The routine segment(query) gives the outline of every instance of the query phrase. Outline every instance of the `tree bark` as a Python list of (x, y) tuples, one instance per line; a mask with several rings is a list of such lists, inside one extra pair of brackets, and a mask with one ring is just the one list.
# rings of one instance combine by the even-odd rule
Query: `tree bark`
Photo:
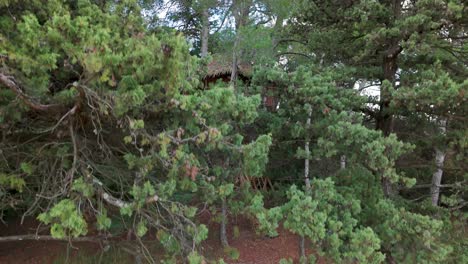
[(233, 8), (234, 18), (235, 22), (236, 34), (234, 42), (233, 53), (231, 73), (230, 83), (235, 86), (238, 76), (238, 57), (240, 41), (241, 41), (240, 30), (247, 22), (248, 17), (252, 3), (252, 0), (237, 0), (233, 2)]
[[(391, 97), (389, 89), (384, 83), (381, 87), (380, 100), (380, 108), (379, 112), (377, 116), (376, 125), (376, 129), (382, 131), (384, 136), (389, 136), (393, 132), (394, 120), (393, 116), (390, 109)], [(398, 43), (393, 40), (393, 46), (384, 53), (383, 64), (383, 74), (384, 80), (387, 80), (393, 88), (395, 86), (396, 74), (398, 68), (397, 63), (397, 55), (401, 52), (401, 48)], [(393, 187), (391, 181), (387, 177), (382, 177), (382, 186), (385, 197), (390, 197), (394, 195)]]
[[(304, 175), (306, 190), (307, 193), (309, 193), (311, 189), (311, 185), (309, 176), (310, 164), (310, 160), (309, 155), (310, 157), (310, 151), (309, 147), (310, 143), (310, 138), (308, 134), (306, 136), (305, 148), (305, 152), (306, 156), (304, 163)], [(310, 109), (308, 113), (308, 117), (306, 123), (306, 133), (308, 133), (308, 129), (310, 128), (311, 123), (312, 109)]]
[(208, 50), (209, 32), (210, 28), (209, 21), (209, 13), (207, 8), (204, 8), (202, 12), (202, 23), (201, 42), (201, 57), (206, 57), (208, 54)]
[[(311, 108), (308, 113), (308, 116), (306, 122), (306, 134), (305, 151), (306, 157), (304, 161), (304, 171), (305, 189), (307, 194), (310, 194), (311, 190), (311, 184), (309, 175), (310, 167), (310, 140), (309, 131), (311, 123), (312, 112)], [(302, 235), (299, 238), (299, 250), (301, 261), (301, 263), (306, 261), (307, 259), (305, 251), (305, 239)]]
[(229, 246), (228, 240), (227, 237), (227, 207), (226, 198), (223, 198), (222, 201), (222, 216), (220, 228), (220, 240), (223, 247), (225, 247)]
[(343, 154), (340, 158), (340, 169), (342, 169), (342, 170), (346, 168), (346, 156), (344, 155)]
[[(437, 206), (439, 201), (440, 193), (440, 187), (442, 179), (443, 173), (444, 159), (445, 161), (446, 152), (439, 147), (435, 147), (435, 159), (436, 171), (434, 172), (432, 177), (431, 196), (432, 205)], [(447, 119), (443, 118), (438, 121), (439, 129), (442, 135), (445, 135), (447, 126)]]
[(304, 236), (300, 236), (299, 239), (299, 247), (300, 251), (299, 254), (300, 259), (300, 263), (305, 263), (307, 256), (306, 258), (305, 244), (305, 240)]
[(35, 101), (35, 100), (24, 93), (24, 89), (18, 84), (13, 76), (9, 76), (4, 74), (0, 72), (0, 84), (8, 88), (14, 92), (27, 106), (33, 110), (38, 111), (51, 111), (60, 112), (65, 109), (64, 105), (58, 104), (53, 104), (45, 105)]
[[(402, 50), (402, 48), (399, 44), (399, 39), (395, 37), (392, 37), (387, 40), (386, 49), (383, 53), (382, 69), (383, 71), (383, 79), (390, 83), (391, 87), (395, 87), (396, 79), (396, 75), (398, 68), (397, 61), (398, 57)], [(394, 119), (390, 109), (391, 97), (388, 85), (381, 85), (380, 101), (379, 105), (380, 109), (376, 119), (376, 129), (382, 131), (383, 135), (386, 136), (390, 135), (393, 131)], [(382, 177), (382, 186), (385, 197), (390, 197), (394, 195), (393, 186), (389, 178)], [(391, 2), (394, 17), (399, 17), (401, 13), (401, 1), (395, 0)]]
[[(376, 124), (376, 129), (382, 131), (384, 136), (389, 136), (393, 131), (393, 124), (394, 120), (389, 108), (391, 100), (390, 97), (390, 92), (386, 86), (382, 84), (381, 88), (380, 101), (380, 108), (379, 113), (377, 117)], [(384, 80), (387, 80), (391, 85), (393, 87), (395, 83), (395, 77), (397, 70), (397, 54), (390, 52), (384, 55), (383, 64), (383, 68)], [(386, 177), (382, 177), (382, 186), (385, 197), (391, 197), (394, 193), (392, 184), (390, 180)]]
[(280, 15), (278, 16), (277, 16), (276, 20), (272, 34), (272, 46), (274, 50), (273, 51), (276, 49), (279, 43), (279, 34), (283, 25), (284, 17)]
[(234, 43), (232, 59), (232, 66), (231, 73), (230, 82), (234, 87), (237, 80), (238, 73), (237, 72), (237, 54), (238, 38), (236, 34), (236, 38)]

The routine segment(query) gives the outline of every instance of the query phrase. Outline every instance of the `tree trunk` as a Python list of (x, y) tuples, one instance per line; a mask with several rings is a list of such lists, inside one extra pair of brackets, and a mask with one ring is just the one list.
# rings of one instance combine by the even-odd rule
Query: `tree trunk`
[(342, 170), (346, 168), (346, 156), (344, 155), (343, 154), (340, 158), (340, 169), (342, 169)]
[(443, 168), (445, 157), (445, 152), (440, 150), (437, 146), (435, 149), (435, 155), (436, 171), (433, 173), (432, 180), (431, 195), (432, 205), (437, 206), (438, 204), (440, 193), (440, 186), (442, 178), (443, 172)]
[[(384, 136), (388, 136), (392, 133), (393, 129), (393, 117), (391, 113), (389, 113), (390, 97), (389, 93), (388, 88), (382, 85), (381, 93), (380, 110), (376, 122), (376, 129), (382, 131)], [(385, 80), (389, 81), (393, 87), (395, 81), (396, 67), (396, 60), (393, 58), (384, 59), (384, 72)], [(382, 186), (385, 197), (389, 197), (394, 194), (392, 185), (391, 180), (386, 177), (382, 177)]]
[(223, 247), (225, 247), (229, 246), (227, 236), (227, 207), (226, 198), (223, 198), (222, 201), (222, 215), (220, 229), (220, 240)]
[(202, 12), (202, 23), (201, 42), (201, 57), (206, 57), (208, 54), (208, 50), (209, 32), (210, 28), (209, 21), (209, 13), (207, 8), (204, 8)]
[(135, 264), (140, 264), (144, 263), (142, 261), (142, 256), (140, 247), (138, 247), (135, 253), (134, 258)]
[(230, 81), (234, 88), (238, 77), (238, 65), (239, 47), (241, 39), (240, 30), (247, 22), (248, 17), (252, 3), (252, 0), (237, 0), (233, 2), (233, 10), (235, 23), (236, 33), (233, 50), (232, 66), (231, 71), (231, 77)]
[(276, 50), (277, 47), (279, 43), (279, 36), (281, 31), (282, 25), (283, 27), (284, 17), (282, 16), (278, 16), (275, 23), (273, 32), (272, 33), (272, 43), (273, 51)]
[[(306, 156), (304, 164), (304, 176), (305, 180), (306, 192), (309, 193), (311, 189), (311, 185), (309, 175), (310, 157), (310, 151), (309, 147), (310, 143), (310, 138), (308, 134), (306, 134), (305, 151)], [(308, 117), (306, 123), (306, 129), (307, 131), (310, 127), (311, 123), (312, 109), (310, 109), (308, 113)], [(305, 132), (308, 133), (308, 131)]]
[[(383, 53), (382, 69), (383, 71), (383, 80), (388, 81), (391, 87), (395, 88), (396, 79), (396, 75), (398, 68), (397, 62), (398, 56), (401, 52), (402, 48), (399, 44), (399, 38), (393, 37), (388, 39), (387, 44), (387, 48)], [(380, 100), (379, 104), (380, 108), (376, 121), (376, 129), (382, 131), (384, 136), (390, 135), (393, 131), (394, 119), (390, 109), (391, 97), (390, 91), (388, 85), (382, 83), (381, 87)], [(382, 186), (385, 197), (392, 197), (395, 193), (391, 180), (385, 177), (382, 177)], [(398, 18), (401, 13), (401, 1), (395, 1), (392, 2), (393, 15)]]
[[(436, 170), (433, 174), (432, 178), (431, 197), (432, 205), (437, 206), (439, 201), (440, 191), (440, 187), (442, 179), (443, 173), (444, 159), (445, 161), (446, 152), (440, 148), (439, 147), (435, 147), (435, 160)], [(447, 126), (447, 121), (444, 117), (442, 119), (438, 121), (439, 129), (442, 135), (445, 135)]]
[[(389, 109), (391, 100), (391, 97), (388, 85), (383, 84), (381, 87), (380, 100), (380, 109), (377, 117), (376, 124), (376, 129), (382, 131), (384, 136), (389, 136), (393, 131), (394, 121), (393, 116)], [(383, 68), (384, 80), (388, 81), (393, 88), (395, 85), (396, 73), (398, 68), (397, 65), (397, 55), (401, 52), (401, 48), (396, 44), (394, 46), (385, 52), (383, 62)], [(389, 178), (382, 177), (382, 186), (385, 197), (390, 197), (394, 195), (393, 186)]]
[(238, 73), (237, 72), (237, 63), (238, 65), (237, 58), (237, 51), (238, 41), (238, 37), (236, 34), (236, 38), (234, 44), (233, 50), (231, 75), (230, 80), (230, 82), (234, 87), (237, 80)]
[(307, 257), (306, 258), (305, 243), (305, 238), (302, 236), (300, 236), (299, 239), (299, 248), (300, 250), (299, 254), (300, 259), (300, 263), (306, 263)]
[(389, 178), (385, 177), (383, 177), (382, 180), (382, 185), (384, 196), (388, 198), (394, 195), (393, 187), (391, 182)]
[[(311, 186), (309, 174), (310, 168), (310, 137), (308, 133), (310, 128), (311, 122), (312, 113), (312, 109), (310, 109), (308, 113), (308, 116), (306, 122), (306, 132), (305, 151), (306, 157), (304, 163), (304, 174), (305, 186), (305, 190), (307, 194), (310, 194), (311, 190)], [(301, 263), (305, 263), (307, 259), (305, 251), (305, 239), (302, 235), (299, 238), (299, 251), (301, 260)]]

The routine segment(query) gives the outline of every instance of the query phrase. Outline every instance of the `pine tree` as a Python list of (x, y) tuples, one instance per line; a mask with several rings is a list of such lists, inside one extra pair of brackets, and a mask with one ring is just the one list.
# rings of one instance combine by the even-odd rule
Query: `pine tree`
[[(0, 49), (2, 67), (0, 73), (0, 106), (2, 133), (2, 159), (0, 166), (1, 210), (11, 209), (12, 205), (26, 216), (31, 215), (51, 226), (51, 235), (55, 238), (72, 239), (87, 234), (90, 225), (117, 234), (125, 231), (138, 238), (138, 246), (144, 248), (141, 238), (152, 229), (157, 229), (157, 238), (172, 259), (176, 256), (182, 254), (196, 259), (197, 247), (207, 236), (208, 229), (194, 219), (197, 209), (191, 201), (203, 198), (208, 203), (224, 200), (233, 193), (235, 175), (241, 169), (260, 175), (267, 160), (270, 138), (264, 135), (252, 142), (244, 142), (234, 127), (255, 121), (259, 97), (235, 96), (232, 90), (222, 88), (199, 90), (198, 60), (190, 55), (187, 41), (178, 33), (153, 30), (145, 24), (138, 1), (109, 1), (99, 6), (88, 1), (81, 1), (65, 4), (60, 1), (19, 6), (10, 1), (3, 1), (0, 8), (11, 12), (1, 12)], [(146, 258), (154, 262), (150, 255), (139, 249)], [(230, 164), (220, 157), (232, 157)]]

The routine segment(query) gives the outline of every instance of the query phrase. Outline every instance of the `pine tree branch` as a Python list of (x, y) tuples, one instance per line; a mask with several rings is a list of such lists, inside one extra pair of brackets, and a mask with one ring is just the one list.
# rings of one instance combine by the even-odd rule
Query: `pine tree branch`
[(0, 72), (0, 83), (11, 90), (28, 106), (32, 109), (38, 111), (55, 111), (63, 108), (63, 105), (57, 104), (50, 104), (46, 105), (36, 102), (30, 97), (23, 92), (23, 90), (18, 84), (15, 80), (14, 77), (6, 75), (5, 74)]
[[(66, 106), (62, 104), (51, 104), (45, 105), (35, 101), (34, 99), (24, 93), (24, 89), (20, 86), (13, 76), (6, 75), (0, 71), (0, 84), (1, 84), (11, 90), (29, 107), (34, 110), (44, 112), (66, 112)], [(72, 108), (68, 110), (61, 120), (65, 119), (66, 116), (75, 114), (81, 109), (82, 105), (85, 95), (84, 86), (78, 83), (79, 82), (74, 82), (73, 85), (77, 90), (79, 94)]]
[(106, 239), (110, 237), (109, 236), (103, 237), (104, 236), (98, 237), (100, 236), (92, 237), (85, 237), (67, 238), (69, 237), (61, 238), (56, 238), (52, 236), (48, 235), (47, 235), (25, 234), (27, 235), (20, 235), (6, 236), (0, 237), (0, 242), (5, 242), (20, 241), (31, 240), (52, 241), (64, 241), (85, 242), (98, 242)]
[[(101, 181), (96, 178), (93, 178), (93, 182), (101, 187), (100, 195), (102, 199), (108, 203), (109, 204), (119, 208), (123, 208), (132, 206), (133, 204), (132, 202), (128, 202), (117, 198), (108, 193), (103, 190), (102, 191), (103, 184)], [(159, 201), (159, 196), (155, 195), (152, 196), (147, 198), (145, 202), (148, 204), (151, 203)]]
[(314, 59), (313, 57), (307, 54), (302, 53), (298, 52), (282, 52), (275, 55), (277, 56), (275, 57), (279, 57), (285, 55), (296, 55), (305, 57), (309, 59)]

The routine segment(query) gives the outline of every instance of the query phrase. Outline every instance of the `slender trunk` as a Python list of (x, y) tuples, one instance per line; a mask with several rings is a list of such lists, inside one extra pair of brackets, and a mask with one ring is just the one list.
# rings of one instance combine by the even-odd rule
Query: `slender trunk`
[[(228, 247), (229, 245), (227, 235), (227, 230), (228, 218), (227, 213), (228, 215), (227, 197), (221, 197), (221, 213), (220, 234), (220, 241), (223, 247)], [(229, 172), (230, 157), (228, 156), (224, 162), (225, 173), (222, 181), (225, 182), (228, 180)]]
[(234, 88), (238, 77), (238, 69), (239, 51), (239, 47), (241, 39), (240, 30), (247, 22), (251, 6), (252, 6), (252, 0), (237, 0), (233, 1), (234, 9), (234, 14), (236, 33), (233, 50), (232, 66), (231, 71), (231, 77), (230, 81)]
[(300, 236), (299, 238), (299, 242), (300, 256), (299, 254), (300, 259), (300, 263), (306, 263), (306, 258), (305, 243), (305, 238), (302, 236)]
[[(380, 110), (376, 122), (376, 129), (382, 131), (384, 136), (389, 136), (393, 132), (394, 120), (393, 116), (390, 109), (391, 96), (388, 85), (381, 85), (380, 104)], [(401, 50), (397, 43), (389, 49), (384, 55), (383, 64), (383, 68), (384, 80), (388, 81), (393, 88), (395, 85), (396, 73), (398, 68), (397, 65), (397, 56)], [(385, 197), (390, 197), (394, 195), (393, 186), (389, 178), (382, 177), (382, 186)]]
[(220, 238), (222, 246), (225, 247), (229, 246), (227, 236), (227, 207), (226, 198), (223, 198), (222, 201), (222, 216), (220, 228)]
[(438, 204), (440, 193), (440, 186), (442, 178), (443, 172), (443, 168), (445, 157), (445, 152), (436, 147), (435, 150), (435, 155), (436, 171), (433, 173), (432, 180), (431, 195), (432, 205), (437, 206)]
[[(438, 204), (440, 193), (440, 187), (442, 179), (443, 173), (444, 159), (445, 161), (446, 152), (440, 148), (439, 147), (435, 147), (435, 159), (436, 171), (433, 173), (432, 180), (431, 195), (432, 205), (437, 206)], [(439, 127), (439, 129), (442, 135), (445, 135), (447, 126), (447, 120), (444, 118), (438, 121)]]
[[(311, 185), (309, 175), (310, 157), (310, 151), (309, 147), (310, 143), (310, 138), (307, 131), (306, 132), (307, 134), (306, 133), (305, 152), (306, 156), (304, 164), (304, 176), (305, 180), (306, 192), (308, 192), (309, 193), (311, 189)], [(310, 109), (308, 115), (308, 117), (306, 123), (306, 129), (307, 130), (310, 128), (311, 123), (312, 109)]]
[[(306, 122), (306, 132), (305, 151), (306, 157), (304, 161), (304, 171), (305, 189), (306, 193), (310, 194), (311, 190), (311, 184), (309, 175), (310, 167), (310, 140), (309, 131), (311, 123), (312, 112), (311, 108), (308, 113), (308, 116)], [(299, 251), (301, 260), (300, 261), (301, 263), (305, 263), (307, 259), (305, 251), (305, 240), (304, 236), (300, 236), (299, 239)]]
[(143, 263), (142, 259), (142, 255), (140, 247), (139, 246), (135, 253), (134, 258), (135, 264), (141, 264)]
[(274, 28), (272, 35), (272, 46), (274, 50), (276, 49), (279, 43), (279, 37), (277, 37), (281, 34), (279, 34), (283, 25), (284, 17), (282, 16), (278, 16), (275, 23)]
[(210, 28), (209, 21), (209, 13), (207, 8), (204, 8), (202, 12), (202, 23), (201, 42), (201, 57), (206, 57), (208, 54), (208, 48), (209, 32)]
[(394, 195), (393, 187), (392, 183), (389, 178), (385, 177), (383, 178), (382, 179), (382, 185), (384, 196), (388, 198)]
[(234, 43), (232, 59), (232, 66), (231, 73), (230, 82), (234, 87), (237, 80), (238, 73), (237, 72), (238, 69), (237, 64), (238, 64), (237, 59), (237, 48), (239, 40), (237, 39), (239, 38), (236, 34), (236, 38)]
[(344, 155), (343, 154), (340, 158), (340, 167), (342, 170), (346, 168), (346, 156)]

